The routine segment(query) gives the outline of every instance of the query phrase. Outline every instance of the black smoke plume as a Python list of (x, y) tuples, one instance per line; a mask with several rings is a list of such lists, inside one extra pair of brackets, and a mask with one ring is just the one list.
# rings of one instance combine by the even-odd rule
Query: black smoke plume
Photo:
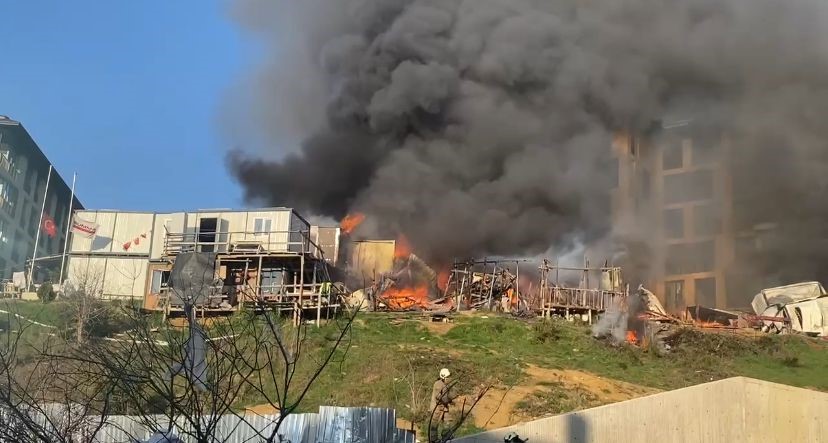
[[(825, 261), (824, 195), (828, 174), (828, 126), (823, 121), (828, 114), (828, 3), (821, 0), (623, 0), (608, 1), (509, 0), (237, 0), (231, 9), (239, 22), (263, 41), (269, 57), (259, 70), (241, 82), (227, 108), (240, 118), (231, 119), (234, 141), (251, 149), (231, 154), (229, 164), (251, 202), (292, 206), (309, 213), (339, 217), (352, 210), (367, 213), (377, 236), (406, 233), (423, 257), (437, 259), (455, 256), (533, 254), (601, 238), (619, 229), (610, 225), (608, 192), (615, 179), (609, 155), (612, 135), (621, 130), (644, 134), (657, 122), (692, 117), (690, 130), (723, 135), (715, 142), (725, 147), (737, 170), (733, 180), (748, 186), (727, 224), (744, 220), (796, 221), (799, 225), (779, 244), (779, 254), (792, 244), (803, 249), (814, 270)], [(639, 219), (622, 233), (640, 243), (653, 235)]]

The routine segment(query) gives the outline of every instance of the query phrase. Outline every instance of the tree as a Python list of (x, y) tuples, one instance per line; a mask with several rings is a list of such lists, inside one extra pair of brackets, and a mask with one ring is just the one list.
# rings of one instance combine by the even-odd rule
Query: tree
[(56, 294), (51, 283), (52, 282), (46, 282), (42, 284), (38, 288), (36, 292), (39, 299), (44, 303), (48, 303), (52, 302), (55, 298)]
[(91, 266), (88, 262), (85, 266), (77, 265), (72, 274), (72, 279), (66, 282), (62, 297), (69, 307), (74, 326), (74, 333), (77, 343), (84, 343), (90, 324), (107, 313), (107, 306), (101, 301), (101, 294), (103, 290), (103, 271), (99, 266)]
[[(241, 372), (255, 375), (245, 379), (246, 386), (261, 397), (269, 405), (278, 411), (278, 417), (271, 429), (260, 433), (260, 437), (267, 442), (281, 442), (284, 438), (279, 432), (285, 419), (297, 409), (324, 370), (331, 362), (344, 357), (350, 344), (350, 335), (354, 320), (360, 311), (359, 307), (355, 307), (341, 318), (335, 319), (327, 335), (312, 334), (309, 325), (302, 321), (298, 326), (286, 320), (277, 309), (262, 309), (262, 313), (254, 319), (249, 317), (248, 321), (254, 328), (251, 336), (253, 357), (239, 360), (242, 365)], [(236, 345), (244, 341), (235, 340), (230, 342), (232, 349), (231, 356), (245, 351)]]
[(72, 360), (63, 358), (62, 342), (58, 336), (37, 334), (33, 329), (35, 324), (21, 320), (20, 316), (9, 311), (6, 320), (9, 327), (0, 332), (0, 441), (31, 443), (79, 443), (92, 442), (95, 434), (103, 427), (110, 405), (112, 386), (99, 378), (87, 377), (88, 372), (73, 364)]

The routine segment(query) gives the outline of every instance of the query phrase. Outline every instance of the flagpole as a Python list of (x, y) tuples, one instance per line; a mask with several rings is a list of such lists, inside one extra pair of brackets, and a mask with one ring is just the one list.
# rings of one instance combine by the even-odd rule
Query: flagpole
[(70, 228), (73, 222), (73, 208), (76, 178), (77, 174), (73, 172), (73, 178), (68, 215), (66, 223), (66, 227), (64, 241), (64, 246), (62, 258), (61, 260), (60, 275), (58, 282), (61, 286), (61, 292), (63, 289), (63, 284), (64, 268), (69, 242)]
[(30, 291), (33, 284), (37, 253), (37, 247), (38, 249), (40, 235), (42, 228), (43, 217), (45, 210), (46, 199), (50, 182), (50, 180), (53, 168), (50, 163), (46, 183), (38, 226), (35, 240), (34, 251), (33, 253), (27, 290)]

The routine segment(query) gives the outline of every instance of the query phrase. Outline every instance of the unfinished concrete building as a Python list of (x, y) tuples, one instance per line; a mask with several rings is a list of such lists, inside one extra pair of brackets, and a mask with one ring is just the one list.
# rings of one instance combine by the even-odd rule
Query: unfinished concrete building
[(749, 309), (751, 299), (760, 289), (821, 277), (811, 269), (800, 268), (803, 272), (776, 272), (784, 268), (794, 269), (775, 249), (782, 249), (780, 240), (785, 234), (774, 211), (758, 211), (750, 200), (756, 198), (756, 179), (749, 167), (743, 167), (744, 159), (735, 159), (727, 135), (714, 129), (697, 127), (693, 120), (663, 121), (647, 134), (618, 133), (614, 139), (612, 148), (613, 158), (617, 163), (617, 178), (611, 193), (613, 221), (635, 232), (643, 246), (633, 253), (636, 262), (645, 264), (640, 276), (661, 300), (667, 310), (673, 313), (681, 313), (689, 306), (698, 305), (721, 308)]
[(629, 134), (617, 134), (613, 144), (613, 152), (618, 161), (617, 187), (612, 192), (612, 211), (617, 223), (635, 223), (638, 230), (651, 234), (647, 239), (648, 284), (670, 312), (682, 312), (685, 307), (697, 304), (713, 307), (728, 307), (734, 305), (728, 298), (726, 272), (733, 261), (732, 192), (724, 154), (725, 146), (721, 137), (691, 138), (687, 127), (691, 122), (678, 122), (671, 125), (665, 125), (645, 137)]

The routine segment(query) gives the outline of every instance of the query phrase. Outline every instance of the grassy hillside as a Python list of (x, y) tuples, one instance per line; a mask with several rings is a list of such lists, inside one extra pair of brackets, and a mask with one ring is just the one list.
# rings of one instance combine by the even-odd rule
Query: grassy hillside
[[(451, 325), (429, 323), (415, 316), (406, 317), (378, 314), (364, 314), (356, 322), (346, 358), (330, 366), (306, 399), (303, 409), (311, 410), (322, 404), (337, 405), (367, 405), (393, 407), (406, 419), (421, 419), (423, 402), (427, 402), (431, 386), (440, 367), (449, 367), (468, 389), (486, 380), (502, 387), (518, 386), (527, 381), (527, 368), (576, 369), (641, 386), (667, 390), (739, 375), (828, 391), (828, 381), (823, 374), (828, 364), (828, 345), (816, 340), (793, 336), (741, 335), (684, 330), (673, 338), (673, 350), (663, 356), (630, 346), (615, 346), (592, 338), (588, 326), (559, 321), (527, 321), (490, 315), (458, 316)], [(534, 416), (560, 412), (600, 404), (591, 393), (570, 389), (556, 382), (546, 382), (547, 389), (536, 390), (519, 407)]]
[[(315, 410), (319, 405), (378, 406), (396, 408), (399, 417), (422, 423), (428, 405), (431, 387), (440, 368), (449, 367), (465, 392), (483, 383), (493, 385), (496, 397), (486, 411), (494, 416), (507, 412), (520, 415), (499, 421), (500, 425), (522, 419), (587, 407), (662, 390), (673, 389), (738, 375), (827, 391), (828, 344), (824, 341), (795, 336), (744, 335), (727, 332), (703, 332), (691, 329), (677, 331), (670, 340), (672, 349), (665, 355), (626, 345), (615, 346), (593, 338), (588, 326), (562, 321), (521, 320), (489, 314), (458, 315), (451, 324), (427, 322), (421, 315), (381, 314), (364, 313), (356, 319), (350, 339), (312, 388), (301, 407), (304, 411)], [(48, 324), (66, 325), (66, 306), (56, 303), (49, 304), (13, 302), (14, 311), (31, 319)], [(336, 330), (329, 326), (310, 329), (309, 343), (329, 342)], [(243, 408), (263, 403), (263, 399), (250, 393), (237, 406)], [(300, 381), (310, 368), (302, 366), (297, 377)], [(507, 394), (513, 397), (512, 404), (503, 407)], [(594, 377), (590, 386), (583, 379)]]

